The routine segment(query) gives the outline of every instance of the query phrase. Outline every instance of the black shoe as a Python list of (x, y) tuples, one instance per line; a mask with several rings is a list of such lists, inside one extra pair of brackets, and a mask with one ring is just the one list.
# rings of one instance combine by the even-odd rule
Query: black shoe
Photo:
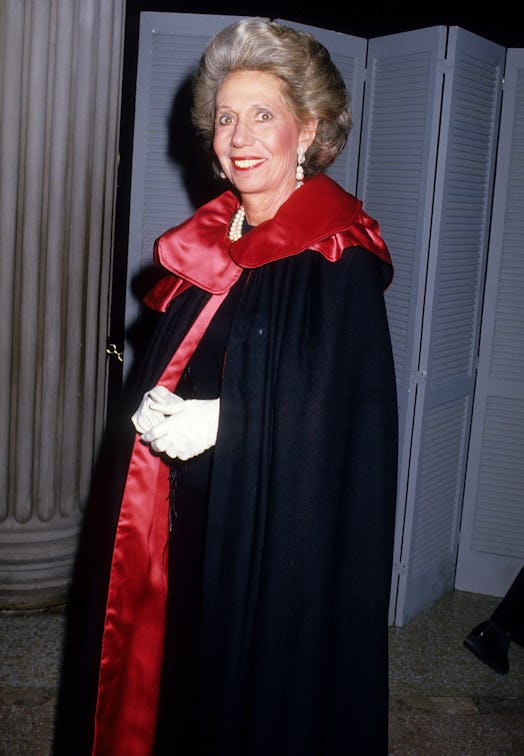
[(495, 671), (501, 674), (508, 674), (509, 668), (508, 653), (511, 637), (504, 629), (492, 621), (488, 620), (480, 624), (471, 631), (464, 641), (464, 646), (474, 654), (479, 659)]

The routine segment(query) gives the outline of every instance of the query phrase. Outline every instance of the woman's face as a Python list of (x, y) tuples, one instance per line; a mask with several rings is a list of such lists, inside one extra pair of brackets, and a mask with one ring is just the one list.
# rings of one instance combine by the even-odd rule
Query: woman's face
[(283, 95), (283, 82), (273, 74), (259, 71), (240, 71), (229, 74), (218, 89), (216, 97), (216, 116), (213, 146), (223, 171), (242, 196), (243, 202), (247, 203), (248, 220), (258, 223), (273, 216), (281, 205), (296, 187), (297, 152), (299, 145), (306, 151), (314, 137), (316, 121), (303, 129), (299, 127)]

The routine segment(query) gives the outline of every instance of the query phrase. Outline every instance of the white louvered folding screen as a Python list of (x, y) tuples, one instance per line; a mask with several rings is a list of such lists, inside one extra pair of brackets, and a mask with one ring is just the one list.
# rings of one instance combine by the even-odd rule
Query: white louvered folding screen
[(509, 50), (507, 56), (491, 236), (490, 241), (477, 382), (462, 522), (462, 531), (457, 566), (456, 587), (461, 590), (503, 595), (524, 562), (524, 227), (524, 50)]
[[(329, 172), (345, 188), (362, 198), (367, 212), (378, 219), (395, 264), (395, 278), (386, 296), (396, 363), (400, 418), (399, 490), (394, 572), (390, 620), (400, 625), (453, 588), (454, 584), (476, 371), (504, 66), (506, 49), (461, 29), (439, 26), (368, 40), (287, 22), (310, 31), (329, 48), (348, 85), (356, 123), (345, 150)], [(154, 238), (186, 218), (200, 201), (192, 187), (191, 161), (187, 162), (186, 143), (172, 140), (172, 125), (187, 119), (187, 79), (212, 33), (237, 19), (233, 17), (144, 12), (141, 17), (129, 243), (129, 266), (126, 322), (129, 328), (139, 309), (133, 294), (133, 279), (150, 263)]]
[(453, 588), (476, 371), (476, 365), (505, 50), (462, 29), (432, 28), (370, 40), (368, 62), (368, 84), (363, 130), (363, 150), (359, 192), (372, 212), (375, 207), (393, 255), (398, 276), (386, 295), (398, 373), (401, 447), (395, 566), (398, 594), (391, 599), (395, 622), (400, 625)]

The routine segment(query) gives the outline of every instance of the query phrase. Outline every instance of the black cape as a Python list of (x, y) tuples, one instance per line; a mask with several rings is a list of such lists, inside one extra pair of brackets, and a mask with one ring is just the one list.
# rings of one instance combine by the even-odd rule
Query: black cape
[[(362, 247), (351, 247), (335, 263), (310, 250), (248, 271), (231, 325), (221, 383), (220, 427), (213, 455), (203, 565), (198, 720), (193, 753), (198, 756), (324, 756), (332, 754), (386, 754), (388, 733), (388, 611), (392, 562), (397, 464), (397, 413), (394, 369), (383, 292), (391, 277), (387, 264)], [(90, 754), (101, 630), (114, 529), (132, 438), (117, 428), (117, 442), (111, 433), (94, 488), (71, 590), (61, 689), (56, 723), (55, 754)], [(192, 288), (177, 297), (160, 323), (143, 364), (143, 372), (123, 413), (127, 419), (144, 391), (151, 387), (209, 294)], [(173, 754), (177, 754), (177, 732), (173, 732)]]

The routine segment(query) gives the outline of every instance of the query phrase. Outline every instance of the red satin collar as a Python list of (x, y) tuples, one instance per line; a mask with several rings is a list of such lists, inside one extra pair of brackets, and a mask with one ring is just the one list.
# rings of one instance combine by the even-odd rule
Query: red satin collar
[(191, 217), (182, 224), (167, 231), (155, 243), (154, 256), (156, 261), (170, 272), (149, 292), (144, 301), (153, 308), (164, 311), (173, 298), (191, 285), (195, 285), (213, 294), (225, 293), (238, 279), (243, 269), (255, 267), (301, 253), (308, 248), (317, 251), (332, 262), (338, 260), (344, 250), (352, 246), (364, 247), (391, 265), (389, 253), (381, 236), (378, 223), (363, 211), (362, 202), (342, 189), (338, 184), (322, 173), (306, 181), (303, 187), (294, 192), (280, 208), (275, 217), (253, 228), (233, 244), (227, 236), (231, 217), (240, 204), (233, 191), (227, 191), (203, 206)]

